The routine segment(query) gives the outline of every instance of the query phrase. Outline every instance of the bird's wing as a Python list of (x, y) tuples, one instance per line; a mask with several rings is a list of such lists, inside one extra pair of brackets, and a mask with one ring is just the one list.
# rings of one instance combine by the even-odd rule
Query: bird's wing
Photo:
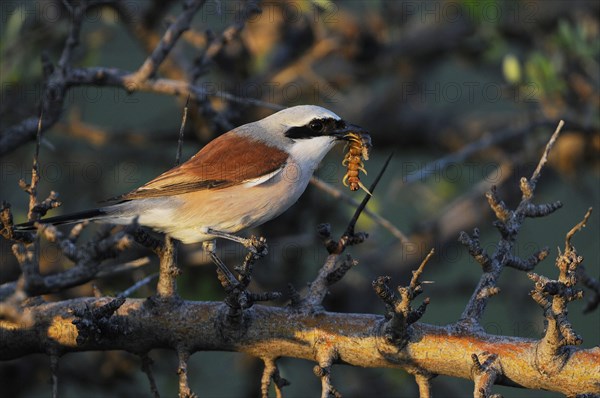
[(254, 140), (250, 138), (229, 132), (213, 140), (186, 162), (165, 172), (134, 191), (111, 200), (126, 200), (184, 194), (189, 192), (208, 189), (220, 189), (245, 182), (256, 185), (266, 178), (269, 179), (284, 167), (288, 158), (288, 153), (279, 149)]

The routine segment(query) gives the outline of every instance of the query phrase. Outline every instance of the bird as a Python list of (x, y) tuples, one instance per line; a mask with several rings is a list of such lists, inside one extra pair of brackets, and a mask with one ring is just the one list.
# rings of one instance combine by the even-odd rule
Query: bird
[(260, 120), (239, 126), (213, 139), (187, 161), (167, 171), (131, 192), (109, 199), (107, 205), (93, 209), (16, 225), (14, 230), (27, 231), (36, 230), (36, 223), (58, 225), (78, 223), (88, 220), (101, 223), (124, 224), (134, 223), (168, 235), (186, 244), (201, 243), (220, 268), (215, 252), (215, 238), (223, 238), (236, 241), (250, 248), (249, 240), (236, 235), (240, 231), (256, 227), (278, 216), (294, 204), (305, 190), (316, 168), (328, 152), (339, 142), (347, 142), (349, 133), (368, 135), (367, 131), (360, 127), (346, 122), (332, 111), (316, 105), (298, 105), (281, 110)]

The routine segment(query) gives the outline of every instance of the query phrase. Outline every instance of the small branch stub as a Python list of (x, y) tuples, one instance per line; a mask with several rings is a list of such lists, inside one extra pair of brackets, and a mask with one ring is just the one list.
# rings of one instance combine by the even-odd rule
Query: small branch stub
[(471, 373), (474, 381), (474, 398), (500, 398), (500, 394), (492, 394), (491, 391), (492, 387), (497, 379), (502, 375), (502, 371), (498, 362), (498, 358), (496, 354), (492, 354), (488, 352), (484, 352), (480, 354), (472, 354), (471, 357), (473, 364)]
[(547, 321), (547, 325), (544, 336), (539, 343), (536, 355), (536, 362), (538, 369), (542, 374), (551, 375), (563, 367), (568, 354), (563, 348), (572, 345), (578, 345), (582, 344), (582, 339), (575, 331), (567, 317), (568, 312), (567, 305), (571, 301), (583, 298), (583, 292), (575, 287), (577, 280), (577, 269), (583, 261), (583, 257), (579, 256), (571, 242), (573, 235), (584, 227), (591, 213), (590, 207), (582, 221), (569, 231), (566, 236), (564, 253), (559, 252), (556, 261), (556, 265), (559, 270), (559, 276), (557, 280), (552, 280), (546, 277), (533, 273), (528, 274), (529, 278), (535, 282), (535, 288), (531, 291), (531, 295), (535, 302), (542, 307)]
[(383, 333), (384, 337), (387, 342), (396, 346), (401, 347), (405, 345), (409, 335), (408, 329), (410, 325), (418, 321), (424, 313), (429, 302), (427, 297), (417, 309), (413, 309), (411, 304), (415, 297), (422, 293), (422, 287), (419, 279), (424, 267), (433, 255), (435, 251), (432, 249), (415, 272), (414, 270), (409, 286), (403, 287), (398, 287), (399, 296), (394, 293), (388, 285), (391, 278), (386, 276), (377, 278), (372, 284), (375, 291), (382, 301), (386, 304), (387, 310), (386, 318), (388, 319), (383, 328)]
[(319, 363), (313, 367), (313, 372), (317, 377), (321, 379), (322, 389), (321, 398), (341, 398), (342, 394), (334, 387), (331, 381), (331, 368), (334, 361), (338, 358), (338, 354), (336, 350), (328, 344), (319, 344), (319, 341), (315, 346), (316, 351), (316, 357)]
[(419, 398), (429, 398), (432, 396), (431, 391), (431, 376), (426, 374), (416, 373), (414, 375), (419, 391)]
[(141, 361), (142, 361), (141, 366), (142, 371), (146, 374), (150, 387), (153, 398), (159, 398), (160, 396), (153, 374), (152, 369), (153, 360), (149, 357), (148, 353), (143, 353), (145, 354), (140, 355)]
[(290, 384), (289, 381), (281, 377), (276, 363), (276, 359), (272, 358), (262, 358), (265, 365), (263, 372), (261, 383), (261, 398), (268, 398), (269, 394), (268, 394), (270, 385), (272, 380), (274, 383), (274, 387), (277, 398), (282, 398), (282, 388)]
[(482, 267), (485, 273), (491, 271), (491, 259), (485, 250), (481, 247), (479, 237), (479, 229), (475, 228), (472, 235), (470, 237), (467, 233), (463, 232), (459, 235), (459, 242), (463, 244), (467, 249), (469, 253)]
[(83, 309), (75, 309), (72, 311), (76, 319), (71, 322), (76, 326), (78, 332), (77, 337), (77, 344), (85, 344), (89, 341), (101, 342), (102, 340), (113, 338), (119, 335), (127, 334), (127, 330), (113, 320), (114, 313), (125, 303), (126, 298), (115, 298), (100, 306), (92, 309), (88, 305)]
[(50, 366), (52, 377), (52, 397), (54, 398), (58, 398), (58, 382), (59, 360), (59, 356), (55, 353), (50, 353)]
[(580, 265), (577, 269), (577, 276), (579, 281), (590, 290), (586, 304), (585, 308), (583, 309), (583, 313), (586, 314), (591, 312), (598, 308), (600, 304), (600, 281), (597, 279), (590, 276), (583, 265)]
[(185, 349), (181, 348), (177, 350), (179, 361), (179, 365), (177, 371), (179, 378), (179, 398), (199, 398), (190, 388), (188, 382), (187, 364), (190, 356), (190, 353)]
[(177, 243), (169, 236), (165, 234), (164, 244), (158, 247), (158, 248), (155, 252), (159, 258), (159, 268), (160, 268), (157, 287), (157, 296), (163, 300), (173, 300), (177, 301), (179, 299), (177, 291), (177, 278), (181, 273), (181, 271), (177, 264)]

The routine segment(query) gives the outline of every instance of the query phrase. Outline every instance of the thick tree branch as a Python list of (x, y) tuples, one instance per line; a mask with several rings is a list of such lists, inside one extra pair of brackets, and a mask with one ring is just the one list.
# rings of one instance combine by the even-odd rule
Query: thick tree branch
[[(3, 322), (0, 326), (0, 360), (12, 359), (35, 353), (44, 353), (51, 349), (60, 354), (91, 350), (125, 350), (144, 353), (157, 348), (178, 349), (178, 342), (185, 341), (189, 353), (201, 350), (237, 351), (262, 358), (267, 351), (272, 358), (283, 356), (316, 360), (314, 347), (325, 342), (338, 354), (333, 362), (365, 367), (390, 367), (472, 379), (472, 353), (492, 352), (498, 356), (504, 376), (495, 383), (534, 389), (544, 389), (570, 395), (581, 393), (600, 393), (600, 370), (597, 365), (600, 361), (599, 348), (586, 349), (570, 348), (565, 356), (563, 366), (550, 377), (539, 372), (535, 364), (538, 341), (529, 339), (488, 335), (484, 333), (468, 335), (452, 328), (416, 323), (411, 326), (412, 334), (404, 348), (400, 349), (386, 340), (384, 334), (385, 319), (381, 316), (324, 312), (308, 314), (288, 308), (279, 308), (256, 305), (245, 312), (253, 321), (245, 324), (244, 332), (233, 336), (222, 333), (221, 323), (229, 308), (221, 303), (192, 302), (182, 301), (176, 310), (153, 300), (127, 299), (113, 312), (109, 312), (115, 307), (112, 299), (82, 298), (28, 307), (23, 310), (34, 322), (28, 325)], [(82, 328), (81, 319), (97, 319), (92, 328)]]

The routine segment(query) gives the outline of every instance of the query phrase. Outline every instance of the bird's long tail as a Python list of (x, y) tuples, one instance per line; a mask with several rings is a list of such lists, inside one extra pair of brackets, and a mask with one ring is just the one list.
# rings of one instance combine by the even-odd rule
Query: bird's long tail
[(104, 209), (98, 208), (59, 216), (51, 217), (32, 222), (28, 222), (16, 225), (14, 225), (14, 229), (18, 231), (34, 231), (36, 228), (34, 224), (36, 222), (43, 224), (60, 225), (71, 224), (81, 222), (88, 220), (92, 221), (104, 218), (108, 215)]

